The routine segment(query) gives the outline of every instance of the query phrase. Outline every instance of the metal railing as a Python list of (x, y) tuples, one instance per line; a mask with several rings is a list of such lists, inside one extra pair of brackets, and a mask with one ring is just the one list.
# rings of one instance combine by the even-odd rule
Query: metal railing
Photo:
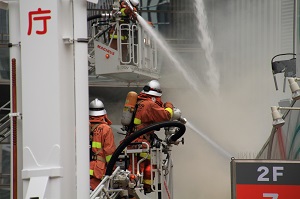
[(10, 182), (9, 184), (10, 178), (10, 174), (8, 174), (0, 173), (0, 188), (10, 188)]
[(10, 129), (10, 118), (9, 114), (10, 108), (10, 101), (4, 104), (4, 105), (0, 107), (0, 113), (4, 113), (4, 116), (0, 118), (0, 144), (9, 144), (4, 141), (9, 137), (11, 132)]
[[(259, 159), (270, 159), (293, 160), (300, 160), (300, 115), (299, 111), (293, 111), (288, 110), (284, 112), (282, 117), (285, 121), (284, 125), (280, 127), (273, 127), (269, 137), (258, 154), (256, 158)], [(290, 105), (290, 108), (293, 108), (295, 104), (299, 107), (300, 103), (293, 100)]]
[(124, 22), (120, 23), (120, 18), (113, 19), (112, 14), (103, 13), (94, 16), (90, 16), (88, 20), (91, 25), (89, 32), (88, 48), (89, 66), (89, 71), (90, 75), (102, 75), (131, 82), (145, 80), (158, 78), (160, 73), (160, 66), (158, 66), (158, 58), (157, 45), (154, 37), (142, 25), (131, 22)]
[[(10, 186), (10, 173), (5, 173), (7, 172), (7, 168), (6, 169), (3, 167), (7, 167), (7, 156), (5, 157), (3, 153), (4, 151), (3, 145), (10, 145), (10, 139), (9, 139), (11, 132), (11, 122), (9, 112), (10, 114), (10, 101), (1, 106), (0, 109), (0, 116), (1, 114), (0, 121), (0, 170), (0, 188), (2, 195), (5, 191), (8, 194), (9, 194)], [(7, 194), (7, 199), (9, 196), (9, 195), (8, 196)], [(2, 197), (6, 198), (5, 196)], [(5, 163), (3, 162), (6, 161)]]
[(4, 47), (8, 47), (8, 45), (7, 45), (9, 41), (9, 34), (5, 33), (0, 33), (0, 45), (2, 45)]

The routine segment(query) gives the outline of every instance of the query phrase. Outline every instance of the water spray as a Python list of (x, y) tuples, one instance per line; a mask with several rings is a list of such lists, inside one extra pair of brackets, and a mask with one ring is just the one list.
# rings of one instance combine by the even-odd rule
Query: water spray
[(208, 70), (206, 74), (208, 79), (209, 84), (213, 90), (213, 91), (217, 96), (219, 93), (220, 81), (220, 77), (219, 70), (216, 66), (216, 64), (212, 54), (213, 54), (213, 41), (211, 38), (208, 28), (208, 22), (204, 4), (203, 0), (194, 0), (194, 3), (196, 11), (196, 15), (198, 22), (198, 30), (202, 34), (198, 36), (198, 39), (201, 44), (201, 45), (205, 52), (205, 57), (207, 61), (208, 66)]
[(186, 125), (191, 129), (200, 135), (201, 137), (215, 148), (222, 154), (229, 158), (231, 158), (234, 156), (232, 155), (228, 152), (215, 142), (206, 135), (200, 131), (193, 125), (189, 122), (188, 121)]
[(197, 80), (198, 76), (197, 78), (194, 73), (188, 73), (186, 69), (187, 67), (184, 63), (180, 63), (176, 56), (172, 51), (171, 48), (159, 33), (144, 20), (143, 17), (136, 13), (137, 15), (137, 19), (139, 23), (145, 30), (148, 33), (152, 36), (156, 43), (162, 50), (163, 54), (164, 52), (168, 58), (172, 61), (173, 65), (174, 66), (180, 71), (182, 75), (185, 79), (195, 91), (200, 94), (201, 92), (198, 87), (199, 83)]
[(135, 12), (134, 9), (130, 2), (128, 1), (130, 0), (126, 0), (124, 1), (132, 11), (133, 12), (136, 14), (137, 14), (136, 10)]

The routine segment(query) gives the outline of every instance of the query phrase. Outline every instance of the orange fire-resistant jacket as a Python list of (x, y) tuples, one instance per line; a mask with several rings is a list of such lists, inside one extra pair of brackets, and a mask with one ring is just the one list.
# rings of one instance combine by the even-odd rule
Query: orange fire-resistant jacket
[(164, 108), (160, 97), (156, 97), (148, 95), (144, 93), (140, 93), (138, 96), (138, 107), (135, 115), (134, 122), (135, 126), (136, 124), (136, 130), (139, 130), (157, 122), (169, 121), (171, 119), (173, 112), (173, 110), (169, 108)]
[[(107, 114), (103, 116), (90, 116), (90, 127), (92, 131), (91, 137), (92, 143), (92, 153), (93, 158), (90, 162), (90, 176), (95, 178), (100, 179), (102, 178), (106, 171), (106, 166), (115, 150), (116, 150), (116, 146), (114, 140), (114, 135), (112, 130), (110, 126), (113, 123), (107, 118)], [(92, 189), (94, 189), (93, 185), (91, 184)]]
[[(140, 93), (138, 96), (138, 107), (135, 115), (134, 122), (136, 129), (134, 130), (139, 130), (148, 126), (155, 123), (159, 122), (168, 121), (172, 118), (173, 112), (172, 108), (168, 107), (164, 107), (160, 97), (156, 97), (148, 95), (144, 93)], [(143, 182), (145, 184), (152, 185), (151, 174), (150, 170), (151, 172), (150, 156), (146, 153), (140, 153), (140, 157), (147, 157), (147, 160), (143, 161), (140, 165), (140, 171), (144, 173), (144, 177)], [(141, 136), (134, 141), (135, 142), (147, 142), (149, 145), (151, 141), (149, 135), (153, 133), (154, 132), (149, 132), (145, 135)], [(130, 164), (128, 169), (131, 171), (133, 162), (130, 159)], [(137, 160), (135, 160), (135, 166)]]
[[(172, 117), (173, 113), (173, 109), (166, 107), (165, 109), (163, 106), (163, 102), (162, 102), (160, 97), (155, 97), (141, 92), (138, 96), (138, 108), (137, 108), (134, 120), (135, 129), (136, 131), (146, 127), (152, 124), (165, 121), (169, 121)], [(141, 136), (134, 141), (135, 142), (147, 142), (149, 145), (151, 141), (150, 136), (154, 131), (150, 132), (149, 132), (145, 135)], [(145, 154), (141, 154), (142, 158)]]

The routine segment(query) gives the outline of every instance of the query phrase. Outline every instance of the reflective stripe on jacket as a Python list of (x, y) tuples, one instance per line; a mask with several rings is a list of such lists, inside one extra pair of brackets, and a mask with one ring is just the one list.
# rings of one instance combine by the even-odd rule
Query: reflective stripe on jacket
[(110, 126), (105, 121), (105, 117), (101, 116), (98, 116), (99, 122), (100, 123), (95, 123), (95, 118), (98, 119), (94, 116), (92, 121), (90, 118), (91, 126), (92, 128), (95, 124), (96, 125), (98, 126), (93, 130), (92, 135), (92, 153), (93, 151), (92, 157), (96, 157), (94, 159), (90, 161), (90, 175), (91, 175), (99, 179), (101, 179), (105, 173), (106, 171), (106, 163), (110, 160), (112, 155), (116, 149), (116, 146), (114, 140), (114, 135), (112, 130)]
[[(117, 39), (118, 37), (118, 35), (116, 34), (112, 35), (114, 34), (110, 34), (110, 38)], [(121, 36), (121, 40), (125, 40), (129, 37), (126, 36)]]
[(161, 106), (160, 106), (156, 103), (150, 98), (146, 98), (139, 102), (138, 103), (138, 107), (135, 115), (134, 122), (138, 130), (145, 127), (158, 122), (168, 121), (172, 118), (173, 110), (169, 108), (165, 108)]

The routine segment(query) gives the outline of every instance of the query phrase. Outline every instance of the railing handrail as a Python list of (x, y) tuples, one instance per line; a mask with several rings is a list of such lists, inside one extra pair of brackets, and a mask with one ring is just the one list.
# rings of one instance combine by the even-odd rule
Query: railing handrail
[[(10, 142), (2, 142), (5, 140), (9, 137), (11, 133), (10, 128), (10, 118), (9, 113), (6, 113), (0, 120), (0, 144), (10, 144)], [(11, 185), (9, 181), (11, 176), (12, 175), (8, 173), (4, 173), (0, 172), (0, 188), (10, 190), (10, 187)], [(8, 102), (1, 106), (0, 108), (0, 112), (10, 110), (10, 101), (8, 101)], [(0, 162), (2, 162), (2, 158), (1, 156)], [(2, 146), (0, 149), (2, 150)]]
[(0, 178), (6, 177), (11, 175), (12, 174), (6, 173), (0, 173)]
[(6, 120), (3, 124), (0, 125), (0, 132), (4, 130), (5, 129), (10, 126), (10, 119)]
[(2, 134), (0, 136), (0, 144), (10, 144), (10, 142), (4, 142), (4, 140), (8, 138), (11, 132), (12, 131), (8, 130), (6, 131)]
[[(5, 121), (3, 120), (9, 120), (9, 115), (10, 114), (6, 114), (5, 116), (0, 119), (0, 124), (1, 124), (1, 122)], [(8, 119), (7, 119), (7, 118), (8, 118)], [(0, 125), (0, 126), (1, 126), (1, 125)]]
[[(3, 143), (2, 143), (5, 139), (9, 137), (10, 133), (11, 133), (10, 128), (11, 123), (10, 122), (10, 117), (9, 113), (7, 114), (0, 119), (0, 144), (5, 144)], [(10, 101), (8, 101), (8, 102), (1, 106), (0, 108), (0, 112), (4, 110), (10, 110), (10, 106), (8, 109), (7, 106), (10, 105)], [(1, 174), (0, 176), (1, 178)]]
[(3, 110), (10, 110), (10, 106), (9, 108), (4, 108), (11, 103), (10, 102), (9, 100), (8, 102), (4, 104), (4, 105), (0, 107), (0, 111)]

